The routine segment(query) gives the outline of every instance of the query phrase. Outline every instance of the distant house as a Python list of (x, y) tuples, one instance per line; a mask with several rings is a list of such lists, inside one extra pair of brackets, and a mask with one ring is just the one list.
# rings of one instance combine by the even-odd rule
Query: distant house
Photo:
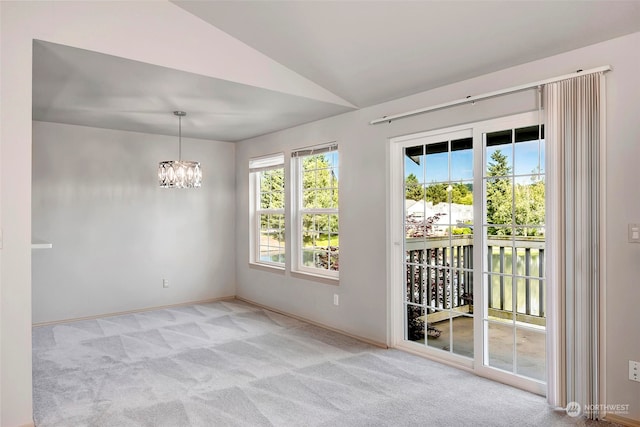
[(461, 223), (473, 223), (473, 205), (439, 203), (435, 205), (431, 202), (422, 201), (405, 200), (405, 211), (407, 216), (411, 216), (415, 219), (422, 220), (440, 214), (441, 216), (433, 223), (437, 226), (434, 229), (435, 234), (440, 234), (445, 232), (448, 227)]

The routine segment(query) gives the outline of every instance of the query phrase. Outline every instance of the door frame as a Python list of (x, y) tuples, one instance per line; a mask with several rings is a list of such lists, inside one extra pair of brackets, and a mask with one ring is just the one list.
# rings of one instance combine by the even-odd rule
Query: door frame
[[(490, 129), (527, 126), (538, 123), (540, 118), (538, 110), (514, 115), (389, 138), (388, 148), (389, 168), (387, 211), (387, 241), (388, 255), (387, 260), (388, 346), (409, 352), (469, 371), (481, 376), (541, 395), (546, 395), (547, 384), (498, 369), (484, 365), (485, 340), (484, 321), (484, 303), (474, 305), (474, 358), (470, 359), (456, 354), (444, 352), (404, 340), (404, 297), (403, 293), (404, 279), (404, 235), (402, 226), (404, 217), (404, 199), (403, 186), (398, 184), (404, 182), (403, 163), (403, 148), (410, 141), (456, 132), (470, 130), (473, 135), (474, 175), (473, 179), (475, 197), (481, 192), (479, 199), (483, 202), (474, 204), (474, 224), (484, 224), (484, 190), (482, 173), (476, 172), (483, 170), (485, 162), (482, 134)], [(474, 251), (474, 276), (482, 280), (474, 280), (474, 295), (483, 295), (484, 278), (483, 273), (483, 251)], [(474, 246), (482, 247), (484, 234), (475, 232), (474, 237)], [(546, 277), (552, 277), (549, 269), (545, 265)], [(554, 333), (548, 327), (546, 333)], [(547, 319), (552, 313), (546, 312)], [(551, 349), (546, 348), (547, 355)]]

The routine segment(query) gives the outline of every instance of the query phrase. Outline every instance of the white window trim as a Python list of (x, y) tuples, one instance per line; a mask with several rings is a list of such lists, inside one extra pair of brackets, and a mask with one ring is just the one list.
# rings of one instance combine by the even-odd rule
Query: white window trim
[(287, 219), (286, 206), (286, 181), (284, 187), (285, 206), (281, 209), (260, 209), (260, 172), (267, 170), (278, 169), (283, 168), (286, 180), (286, 172), (283, 152), (275, 154), (262, 156), (250, 159), (249, 164), (249, 187), (250, 201), (249, 208), (250, 214), (249, 235), (249, 263), (279, 270), (284, 270), (288, 253), (288, 246), (285, 238), (285, 262), (264, 261), (260, 259), (260, 215), (267, 214), (280, 214), (284, 216), (285, 220), (284, 232), (286, 233), (288, 224)]
[[(291, 202), (290, 217), (292, 218), (291, 227), (292, 234), (291, 245), (292, 272), (303, 275), (322, 279), (326, 279), (337, 282), (339, 279), (339, 271), (328, 270), (304, 266), (302, 260), (303, 241), (302, 240), (302, 219), (304, 214), (333, 214), (338, 215), (338, 222), (340, 217), (339, 206), (336, 208), (326, 208), (302, 209), (302, 158), (309, 155), (313, 155), (315, 150), (322, 151), (328, 150), (338, 152), (338, 156), (340, 155), (336, 142), (329, 143), (298, 150), (292, 150), (291, 167), (291, 173), (290, 177), (293, 189), (291, 196)], [(338, 182), (338, 194), (340, 194), (339, 186)], [(295, 153), (303, 153), (298, 155)]]

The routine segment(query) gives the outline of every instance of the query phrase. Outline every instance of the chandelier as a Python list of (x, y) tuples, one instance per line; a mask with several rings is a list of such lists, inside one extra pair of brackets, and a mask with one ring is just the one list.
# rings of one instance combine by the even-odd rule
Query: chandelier
[(161, 188), (196, 188), (201, 186), (202, 174), (199, 162), (182, 160), (181, 155), (182, 144), (181, 139), (181, 123), (182, 117), (186, 116), (186, 112), (182, 111), (174, 111), (173, 114), (179, 117), (179, 153), (178, 160), (166, 161), (159, 162), (158, 174), (159, 184)]

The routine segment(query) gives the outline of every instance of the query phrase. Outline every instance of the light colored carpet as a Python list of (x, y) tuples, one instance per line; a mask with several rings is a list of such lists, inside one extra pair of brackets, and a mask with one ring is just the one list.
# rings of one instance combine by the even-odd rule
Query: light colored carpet
[(238, 301), (225, 301), (33, 328), (33, 371), (34, 417), (36, 426), (94, 427), (165, 426), (495, 426), (596, 425), (549, 409), (541, 397), (400, 351), (379, 349), (342, 335)]

